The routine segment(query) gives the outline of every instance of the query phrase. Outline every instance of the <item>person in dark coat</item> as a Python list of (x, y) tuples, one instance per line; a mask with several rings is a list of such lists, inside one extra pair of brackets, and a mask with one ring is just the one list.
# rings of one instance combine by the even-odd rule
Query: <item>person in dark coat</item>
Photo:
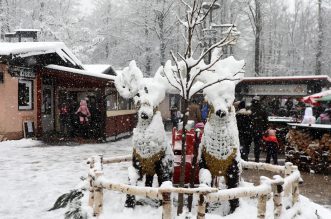
[(201, 106), (201, 118), (203, 123), (206, 123), (207, 121), (207, 120), (209, 113), (209, 107), (210, 109), (208, 102), (205, 100), (204, 100)]
[(195, 124), (196, 124), (202, 121), (201, 117), (200, 106), (198, 105), (196, 100), (192, 100), (192, 101), (189, 106), (189, 113), (188, 120), (193, 120)]
[(247, 110), (246, 107), (245, 101), (241, 101), (238, 106), (238, 111), (237, 109), (236, 115), (237, 125), (239, 133), (239, 139), (240, 143), (241, 157), (243, 160), (248, 161), (248, 157), (250, 149), (250, 146), (252, 142), (253, 133), (252, 132), (252, 120), (251, 118), (252, 114), (251, 110)]
[(170, 111), (171, 115), (171, 119), (173, 129), (175, 126), (177, 130), (178, 129), (178, 125), (180, 118), (179, 112), (176, 106), (172, 108), (171, 109)]
[(59, 109), (60, 129), (61, 134), (63, 137), (67, 137), (69, 133), (70, 129), (69, 124), (70, 121), (69, 120), (70, 115), (69, 114), (69, 107), (67, 103), (65, 102), (64, 102), (60, 105)]
[(268, 115), (265, 109), (261, 106), (260, 102), (260, 98), (256, 96), (256, 97), (253, 98), (251, 107), (252, 111), (252, 129), (253, 133), (254, 149), (255, 162), (259, 162), (261, 146), (262, 146), (262, 137), (265, 131), (267, 130), (268, 126)]

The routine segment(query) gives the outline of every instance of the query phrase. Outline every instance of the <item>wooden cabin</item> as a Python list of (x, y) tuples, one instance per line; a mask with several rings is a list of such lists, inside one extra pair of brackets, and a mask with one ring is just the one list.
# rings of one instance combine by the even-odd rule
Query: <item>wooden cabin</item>
[[(66, 102), (70, 104), (70, 112), (73, 114), (78, 109), (80, 100), (84, 98), (88, 100), (92, 116), (90, 123), (91, 127), (94, 131), (95, 137), (110, 140), (130, 134), (135, 126), (136, 122), (136, 111), (131, 100), (125, 100), (119, 97), (114, 85), (114, 77), (116, 73), (110, 65), (83, 65), (65, 45), (64, 43), (58, 42), (22, 42), (20, 43), (0, 43), (0, 136), (4, 139), (19, 139), (23, 137), (41, 137), (47, 133), (59, 131), (59, 107), (61, 103)], [(77, 121), (72, 121), (72, 127), (76, 129)], [(71, 119), (76, 120), (75, 115)]]

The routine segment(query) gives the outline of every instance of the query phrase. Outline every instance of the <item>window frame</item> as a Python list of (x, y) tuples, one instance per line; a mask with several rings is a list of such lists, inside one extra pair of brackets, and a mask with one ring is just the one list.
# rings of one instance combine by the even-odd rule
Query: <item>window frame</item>
[[(31, 80), (19, 79), (18, 82), (18, 110), (20, 111), (24, 111), (33, 110), (34, 108), (34, 91), (33, 93), (34, 88), (33, 84), (33, 80)], [(29, 89), (29, 101), (27, 106), (20, 105), (20, 96), (19, 85), (21, 84), (25, 84)]]

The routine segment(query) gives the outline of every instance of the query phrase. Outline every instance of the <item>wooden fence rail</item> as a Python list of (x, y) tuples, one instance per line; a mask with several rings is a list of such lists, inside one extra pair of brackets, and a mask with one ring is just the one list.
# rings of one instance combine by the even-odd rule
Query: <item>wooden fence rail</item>
[(222, 190), (205, 186), (201, 186), (197, 188), (178, 188), (172, 187), (172, 182), (165, 182), (159, 188), (135, 186), (117, 183), (113, 183), (103, 175), (103, 165), (107, 164), (131, 161), (131, 156), (124, 156), (105, 159), (101, 155), (88, 158), (88, 163), (90, 167), (88, 175), (89, 185), (89, 198), (88, 205), (93, 208), (94, 216), (98, 217), (102, 213), (103, 203), (103, 190), (105, 189), (154, 199), (161, 200), (163, 209), (162, 214), (162, 219), (172, 219), (172, 193), (197, 194), (199, 198), (197, 212), (197, 219), (205, 219), (206, 202), (215, 202), (226, 201), (238, 198), (249, 197), (258, 197), (257, 214), (259, 219), (265, 218), (266, 214), (266, 204), (268, 197), (271, 192), (274, 205), (274, 218), (279, 218), (282, 214), (282, 197), (292, 195), (292, 206), (299, 200), (299, 191), (298, 184), (302, 181), (298, 168), (291, 163), (286, 163), (285, 166), (279, 166), (263, 163), (259, 163), (242, 161), (242, 166), (248, 169), (265, 170), (284, 175), (284, 177), (275, 174), (272, 179), (262, 176), (260, 178), (260, 185), (252, 187), (245, 187)]

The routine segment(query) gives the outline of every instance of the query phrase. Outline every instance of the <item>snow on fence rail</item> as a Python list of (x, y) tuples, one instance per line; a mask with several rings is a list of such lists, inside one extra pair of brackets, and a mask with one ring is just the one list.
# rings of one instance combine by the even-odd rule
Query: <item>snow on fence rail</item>
[(241, 161), (243, 168), (269, 171), (274, 173), (283, 174), (284, 178), (278, 175), (274, 175), (273, 179), (263, 176), (260, 177), (260, 185), (252, 187), (245, 187), (222, 190), (201, 185), (199, 188), (173, 188), (171, 182), (166, 182), (162, 184), (160, 188), (134, 186), (112, 182), (103, 175), (103, 165), (114, 163), (127, 162), (132, 160), (132, 155), (120, 156), (112, 158), (104, 159), (102, 155), (89, 158), (87, 163), (90, 165), (88, 177), (89, 183), (89, 198), (88, 205), (93, 208), (94, 216), (98, 217), (101, 214), (103, 206), (103, 189), (111, 190), (133, 195), (162, 200), (163, 209), (162, 216), (163, 219), (172, 219), (172, 206), (171, 193), (198, 194), (199, 198), (197, 212), (197, 219), (205, 219), (206, 202), (213, 202), (226, 201), (238, 198), (249, 197), (258, 197), (257, 214), (259, 219), (265, 218), (267, 198), (269, 194), (273, 193), (274, 213), (274, 217), (279, 218), (282, 213), (282, 192), (284, 191), (283, 196), (288, 196), (291, 194), (293, 205), (299, 200), (299, 190), (298, 185), (302, 180), (298, 168), (291, 163), (287, 162), (284, 166), (278, 166), (270, 164)]

